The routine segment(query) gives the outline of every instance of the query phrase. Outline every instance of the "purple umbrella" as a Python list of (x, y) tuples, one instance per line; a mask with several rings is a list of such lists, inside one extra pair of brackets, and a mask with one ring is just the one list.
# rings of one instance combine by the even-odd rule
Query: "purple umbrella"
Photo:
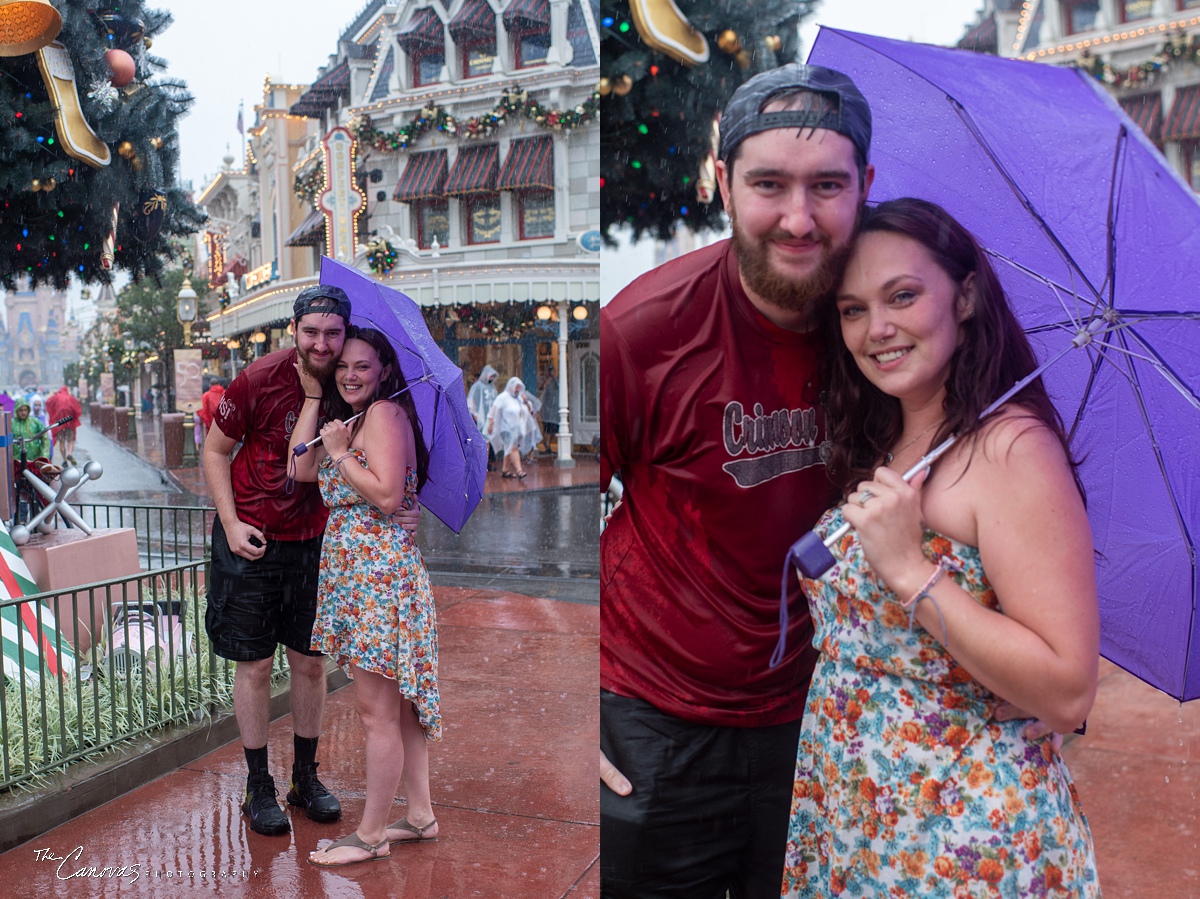
[(429, 477), (420, 494), (420, 503), (457, 534), (482, 499), (487, 463), (487, 447), (467, 407), (462, 370), (447, 358), (430, 335), (419, 306), (403, 293), (379, 283), (371, 276), (329, 258), (322, 257), (320, 284), (341, 287), (350, 298), (353, 310), (351, 323), (378, 329), (389, 336), (414, 399), (423, 434), (430, 451)]
[(1047, 372), (1045, 383), (1068, 428), (1084, 485), (1096, 548), (1102, 626), (1101, 651), (1106, 658), (1181, 701), (1200, 697), (1200, 627), (1195, 535), (1200, 532), (1200, 471), (1195, 460), (1200, 441), (1200, 313), (1195, 266), (1200, 257), (1200, 202), (1124, 112), (1089, 76), (1073, 70), (823, 28), (808, 60), (849, 74), (868, 99), (875, 119), (870, 159), (876, 167), (872, 202), (910, 195), (941, 204), (974, 233), (986, 249), (1041, 359), (1051, 359), (1083, 331), (1092, 334)]

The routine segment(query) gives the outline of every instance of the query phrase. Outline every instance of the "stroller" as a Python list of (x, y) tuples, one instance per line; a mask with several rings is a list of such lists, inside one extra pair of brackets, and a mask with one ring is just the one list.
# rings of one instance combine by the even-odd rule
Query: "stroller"
[(105, 661), (106, 670), (110, 659), (114, 671), (125, 676), (135, 665), (146, 673), (152, 673), (156, 665), (173, 657), (180, 658), (195, 651), (194, 640), (186, 633), (184, 628), (186, 601), (182, 600), (133, 603), (118, 599), (114, 604), (108, 652)]

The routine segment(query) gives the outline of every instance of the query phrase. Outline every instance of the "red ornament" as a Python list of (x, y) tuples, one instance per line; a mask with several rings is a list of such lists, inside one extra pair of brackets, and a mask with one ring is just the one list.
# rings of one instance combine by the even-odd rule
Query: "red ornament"
[(136, 65), (131, 55), (125, 51), (113, 48), (104, 55), (112, 73), (110, 80), (113, 87), (123, 87), (129, 84), (134, 78), (136, 74)]

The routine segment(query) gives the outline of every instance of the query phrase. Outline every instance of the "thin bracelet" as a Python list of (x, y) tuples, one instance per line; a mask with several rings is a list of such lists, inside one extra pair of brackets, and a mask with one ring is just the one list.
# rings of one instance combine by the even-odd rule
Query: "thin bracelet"
[(320, 401), (324, 398), (321, 396), (317, 396), (305, 395), (305, 398)]
[(922, 587), (921, 587), (906, 600), (901, 603), (902, 607), (906, 609), (913, 607), (919, 600), (923, 596), (936, 585), (945, 573), (946, 569), (943, 565), (941, 559), (938, 559), (935, 570), (929, 577)]
[(347, 452), (338, 457), (338, 459), (334, 461), (333, 466), (335, 468), (341, 464), (346, 458), (353, 456), (353, 451), (347, 451)]

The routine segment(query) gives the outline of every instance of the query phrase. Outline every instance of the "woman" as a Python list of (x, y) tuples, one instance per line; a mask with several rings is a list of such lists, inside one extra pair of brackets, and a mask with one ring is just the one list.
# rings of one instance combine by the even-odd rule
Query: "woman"
[(503, 456), (502, 477), (524, 479), (527, 475), (522, 463), (522, 456), (531, 452), (541, 439), (541, 433), (533, 416), (536, 410), (520, 379), (515, 377), (509, 379), (503, 392), (498, 395), (489, 412), (485, 431), (497, 456)]
[[(904, 198), (868, 211), (837, 296), (829, 388), (832, 454), (828, 467), (847, 502), (825, 514), (817, 527), (824, 535), (847, 520), (854, 528), (837, 547), (840, 562), (819, 580), (805, 580), (819, 651), (800, 739), (783, 893), (803, 897), (1099, 896), (1091, 836), (1066, 768), (1052, 739), (1028, 740), (1023, 721), (998, 721), (995, 711), (1004, 699), (1063, 732), (1079, 726), (1091, 708), (1096, 688), (1099, 627), (1090, 530), (1060, 421), (1039, 380), (980, 425), (977, 414), (1035, 366), (1034, 357), (985, 256), (969, 233), (936, 205)], [(930, 473), (905, 483), (900, 475), (953, 432), (962, 437)]]
[[(364, 813), (356, 831), (309, 856), (311, 864), (332, 868), (387, 857), (392, 843), (434, 840), (439, 833), (430, 798), (427, 743), (441, 739), (440, 702), (437, 683), (437, 641), (434, 602), (421, 554), (393, 513), (414, 507), (428, 472), (429, 458), (414, 404), (390, 342), (380, 331), (350, 327), (330, 385), (325, 387), (301, 365), (296, 365), (306, 398), (291, 439), (291, 447), (316, 437), (319, 414), (328, 422), (320, 430), (323, 444), (296, 459), (296, 480), (317, 480), (330, 514), (323, 540), (319, 585), (319, 601), (311, 647), (329, 655), (354, 679), (358, 712), (366, 737), (367, 779)], [(407, 806), (405, 818), (386, 824), (402, 776)], [(348, 427), (344, 420), (365, 410), (365, 414)]]

